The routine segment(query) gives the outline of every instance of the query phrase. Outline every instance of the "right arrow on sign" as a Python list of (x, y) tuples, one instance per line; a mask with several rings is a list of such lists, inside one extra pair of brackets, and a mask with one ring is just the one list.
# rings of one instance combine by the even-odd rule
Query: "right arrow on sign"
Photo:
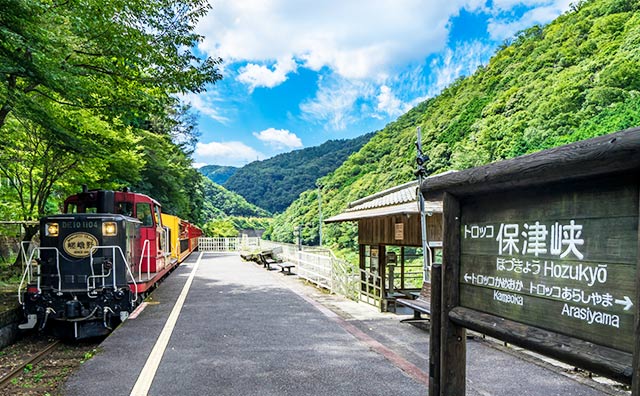
[(624, 299), (616, 299), (615, 302), (617, 304), (623, 305), (624, 306), (624, 310), (628, 310), (633, 306), (633, 302), (632, 301), (628, 296), (624, 296)]

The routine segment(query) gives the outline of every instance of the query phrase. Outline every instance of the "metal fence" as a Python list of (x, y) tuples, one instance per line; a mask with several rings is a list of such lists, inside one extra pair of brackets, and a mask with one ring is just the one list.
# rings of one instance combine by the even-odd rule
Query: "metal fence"
[(334, 259), (336, 260), (332, 260), (333, 269), (332, 276), (332, 289), (336, 294), (340, 294), (353, 300), (358, 300), (358, 296), (360, 287), (360, 280), (357, 266), (352, 265), (352, 264), (342, 260)]
[[(298, 277), (334, 293), (342, 295), (354, 300), (358, 300), (359, 280), (358, 269), (348, 262), (336, 258), (331, 250), (316, 246), (300, 246), (292, 244), (256, 239), (258, 243), (250, 246), (241, 244), (236, 250), (230, 249), (236, 245), (232, 242), (219, 241), (213, 244), (212, 249), (219, 246), (218, 250), (204, 250), (208, 251), (216, 251), (264, 250), (276, 248), (280, 248), (283, 252), (278, 254), (281, 258), (296, 265), (295, 273)], [(200, 238), (200, 250), (209, 249), (212, 243), (206, 241), (203, 245), (203, 240), (217, 238)], [(231, 246), (228, 250), (224, 250), (227, 246)]]
[(200, 237), (199, 242), (199, 250), (207, 252), (227, 252), (254, 251), (280, 248), (283, 252), (278, 254), (281, 258), (296, 265), (295, 273), (298, 277), (334, 293), (339, 294), (354, 300), (359, 300), (360, 280), (360, 274), (358, 268), (350, 263), (336, 258), (331, 250), (316, 246), (300, 246), (292, 244), (262, 240), (258, 238), (216, 238)]
[(223, 238), (201, 237), (198, 240), (198, 247), (199, 251), (210, 252), (237, 252), (245, 250), (255, 250), (260, 248), (260, 238), (250, 238), (246, 237), (242, 238)]

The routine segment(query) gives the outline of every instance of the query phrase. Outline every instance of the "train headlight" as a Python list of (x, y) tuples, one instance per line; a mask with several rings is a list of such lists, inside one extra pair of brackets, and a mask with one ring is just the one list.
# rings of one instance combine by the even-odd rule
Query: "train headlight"
[(46, 223), (45, 228), (45, 235), (49, 237), (55, 237), (59, 236), (59, 224), (57, 223)]
[(104, 222), (102, 225), (102, 232), (103, 236), (116, 236), (117, 234), (117, 224), (114, 222)]

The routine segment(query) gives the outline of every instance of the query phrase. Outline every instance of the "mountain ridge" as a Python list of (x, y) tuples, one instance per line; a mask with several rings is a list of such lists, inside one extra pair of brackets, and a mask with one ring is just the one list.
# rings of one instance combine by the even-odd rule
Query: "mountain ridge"
[(239, 168), (231, 166), (211, 165), (205, 165), (198, 169), (201, 174), (202, 174), (218, 185), (223, 185)]
[(352, 139), (330, 140), (318, 146), (311, 147), (280, 154), (265, 160), (252, 162), (237, 170), (223, 185), (228, 190), (238, 193), (251, 203), (273, 213), (284, 210), (304, 191), (315, 186), (315, 180), (333, 171), (352, 154), (360, 149), (376, 133), (368, 133)]

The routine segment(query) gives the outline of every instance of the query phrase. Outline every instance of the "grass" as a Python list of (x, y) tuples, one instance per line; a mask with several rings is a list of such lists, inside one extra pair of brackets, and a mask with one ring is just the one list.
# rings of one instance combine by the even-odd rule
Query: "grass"
[(91, 351), (86, 352), (80, 362), (81, 364), (92, 358), (96, 354), (97, 350), (96, 349), (92, 349)]

